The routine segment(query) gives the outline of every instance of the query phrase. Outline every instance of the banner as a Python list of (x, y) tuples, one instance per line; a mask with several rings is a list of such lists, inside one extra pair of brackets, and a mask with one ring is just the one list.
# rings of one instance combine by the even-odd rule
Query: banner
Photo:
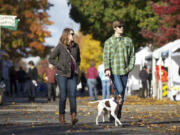
[(15, 20), (16, 16), (6, 15), (0, 15), (0, 26), (8, 26), (15, 27)]
[(6, 28), (12, 30), (17, 30), (19, 20), (17, 19), (15, 19), (15, 26), (0, 26), (2, 28)]

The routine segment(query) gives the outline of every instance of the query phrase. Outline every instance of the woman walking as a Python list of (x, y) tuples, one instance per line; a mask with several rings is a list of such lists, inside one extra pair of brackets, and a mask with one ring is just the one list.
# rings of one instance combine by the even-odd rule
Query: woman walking
[(61, 124), (64, 124), (65, 122), (65, 113), (66, 103), (67, 95), (69, 98), (70, 106), (70, 110), (72, 121), (72, 125), (75, 125), (78, 121), (78, 119), (76, 117), (77, 113), (76, 96), (77, 79), (77, 75), (79, 71), (80, 59), (80, 52), (79, 47), (74, 41), (74, 30), (69, 28), (65, 28), (60, 38), (60, 40), (58, 44), (55, 49), (54, 49), (50, 55), (49, 62), (55, 66), (57, 67), (57, 82), (60, 89), (59, 110), (59, 120)]

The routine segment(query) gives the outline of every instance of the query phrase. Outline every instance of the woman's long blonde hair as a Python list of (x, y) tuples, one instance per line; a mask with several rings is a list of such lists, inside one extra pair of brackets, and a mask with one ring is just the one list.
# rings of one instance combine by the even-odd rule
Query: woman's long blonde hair
[(65, 45), (69, 44), (68, 43), (68, 39), (69, 41), (68, 37), (70, 33), (70, 31), (73, 31), (74, 33), (74, 30), (70, 28), (65, 28), (62, 33), (61, 37), (60, 38), (60, 42)]

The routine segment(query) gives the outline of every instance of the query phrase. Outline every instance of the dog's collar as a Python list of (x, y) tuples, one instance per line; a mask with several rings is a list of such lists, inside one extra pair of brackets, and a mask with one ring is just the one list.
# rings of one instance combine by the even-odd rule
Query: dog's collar
[[(114, 97), (113, 96), (113, 101), (117, 104), (118, 104), (120, 103), (116, 101)], [(121, 103), (122, 103), (122, 102), (121, 101)]]
[(113, 96), (113, 100), (116, 104), (117, 102)]

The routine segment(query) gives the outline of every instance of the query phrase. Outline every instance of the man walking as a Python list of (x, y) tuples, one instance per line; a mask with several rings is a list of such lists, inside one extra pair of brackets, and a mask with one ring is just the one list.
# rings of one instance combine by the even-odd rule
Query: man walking
[(139, 76), (141, 80), (142, 86), (141, 97), (144, 98), (145, 98), (145, 90), (147, 94), (147, 97), (149, 97), (148, 83), (148, 78), (149, 76), (147, 70), (147, 66), (144, 66), (142, 70), (139, 72)]
[[(124, 31), (124, 24), (122, 20), (117, 20), (119, 21), (114, 21), (113, 24), (114, 33), (110, 38), (105, 41), (103, 53), (103, 59), (105, 71), (106, 76), (110, 76), (113, 82), (115, 89), (115, 95), (119, 95), (120, 94), (123, 98), (124, 99), (124, 96), (127, 83), (128, 75), (129, 72), (133, 69), (135, 61), (134, 48), (132, 41), (129, 37), (125, 37), (122, 35)], [(120, 120), (121, 117), (121, 112), (123, 104), (124, 101), (125, 100), (123, 100), (121, 105), (119, 106), (118, 115), (117, 115)]]

